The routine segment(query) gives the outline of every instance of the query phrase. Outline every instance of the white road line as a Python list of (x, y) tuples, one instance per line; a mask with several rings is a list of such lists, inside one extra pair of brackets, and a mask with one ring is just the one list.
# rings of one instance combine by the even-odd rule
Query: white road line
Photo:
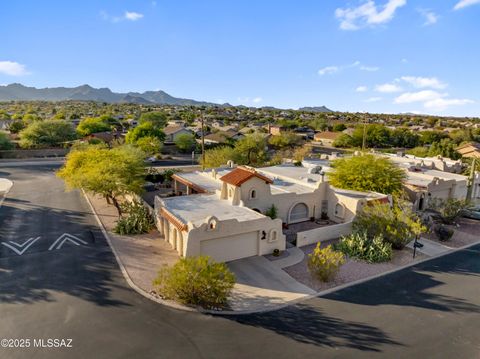
[[(80, 245), (80, 243), (87, 245), (87, 242), (71, 234), (65, 233), (64, 233), (54, 241), (54, 243), (47, 249), (50, 251), (54, 249), (60, 249), (62, 246), (67, 240), (72, 243), (76, 245)], [(58, 246), (56, 244), (60, 242), (61, 242)]]
[(33, 237), (26, 241), (21, 245), (15, 242), (11, 241), (8, 241), (20, 248), (24, 247), (24, 249), (20, 250), (7, 243), (3, 242), (1, 244), (15, 252), (18, 255), (23, 255), (36, 241), (40, 239), (40, 237), (33, 238)]

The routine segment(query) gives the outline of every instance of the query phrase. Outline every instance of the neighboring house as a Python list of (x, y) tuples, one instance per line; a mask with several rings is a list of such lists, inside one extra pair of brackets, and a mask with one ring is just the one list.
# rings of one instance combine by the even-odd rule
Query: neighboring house
[(245, 135), (235, 130), (231, 129), (232, 130), (224, 131), (220, 131), (204, 136), (204, 140), (206, 144), (223, 144), (240, 139), (241, 138)]
[[(332, 222), (349, 224), (359, 209), (371, 200), (388, 200), (387, 196), (379, 194), (342, 190), (331, 187), (325, 179), (325, 175), (317, 168), (297, 167), (290, 164), (256, 169), (246, 167), (229, 167), (200, 172), (186, 173), (178, 173), (173, 176), (175, 193), (179, 196), (165, 199), (155, 198), (155, 209), (157, 216), (157, 225), (167, 241), (184, 256), (208, 255), (218, 261), (228, 261), (256, 255), (270, 254), (275, 249), (284, 250), (286, 246), (285, 236), (282, 232), (282, 226), (328, 217)], [(263, 214), (274, 205), (277, 209), (277, 219), (273, 220)], [(333, 234), (339, 236), (345, 233), (335, 233), (335, 227), (331, 226)], [(323, 240), (320, 235), (315, 241)]]
[(272, 136), (279, 135), (286, 130), (285, 129), (285, 128), (281, 126), (273, 125), (268, 124), (267, 130), (269, 134), (274, 135)]
[(427, 169), (433, 169), (438, 170), (443, 172), (460, 173), (463, 171), (464, 167), (463, 163), (459, 160), (452, 160), (448, 158), (444, 158), (440, 156), (434, 157), (426, 157), (424, 158), (411, 155), (395, 154), (382, 154), (401, 167), (409, 168), (410, 167), (417, 167)]
[[(387, 154), (382, 155), (387, 157), (406, 171), (407, 177), (404, 183), (404, 187), (408, 195), (416, 210), (423, 210), (428, 208), (429, 202), (436, 199), (441, 200), (452, 198), (461, 200), (465, 200), (467, 196), (468, 186), (468, 177), (463, 175), (459, 174), (463, 169), (463, 164), (459, 161), (452, 160), (447, 158), (437, 157), (420, 158), (413, 156), (403, 156)], [(480, 198), (480, 175), (476, 174), (473, 185), (472, 198), (475, 200)]]
[(193, 133), (192, 131), (186, 128), (182, 125), (168, 125), (162, 130), (165, 134), (165, 143), (168, 144), (174, 143), (178, 136), (184, 134), (188, 134), (192, 135)]
[(470, 158), (480, 158), (480, 143), (472, 142), (461, 146), (456, 149), (463, 157)]
[(323, 131), (325, 132), (321, 132), (315, 133), (314, 137), (314, 141), (319, 142), (323, 145), (328, 146), (332, 146), (334, 141), (343, 134), (341, 133), (343, 132), (339, 132)]

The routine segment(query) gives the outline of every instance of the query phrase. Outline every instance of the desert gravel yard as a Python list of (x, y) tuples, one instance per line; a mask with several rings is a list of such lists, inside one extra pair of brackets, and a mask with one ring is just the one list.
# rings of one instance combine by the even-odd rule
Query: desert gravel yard
[[(393, 253), (393, 258), (390, 262), (382, 263), (372, 264), (354, 259), (347, 258), (346, 263), (340, 267), (339, 271), (334, 278), (334, 279), (328, 282), (323, 282), (312, 276), (308, 269), (308, 256), (315, 248), (317, 244), (312, 244), (301, 248), (305, 253), (305, 257), (300, 263), (284, 269), (289, 275), (301, 283), (317, 291), (321, 291), (369, 277), (401, 267), (410, 263), (417, 262), (428, 257), (417, 252), (415, 259), (413, 259), (413, 250), (406, 248), (400, 251), (396, 250)], [(333, 244), (339, 240), (323, 241), (322, 247)]]
[(439, 241), (434, 233), (430, 233), (422, 234), (422, 237), (431, 240), (448, 247), (455, 248), (459, 248), (476, 242), (480, 240), (480, 221), (472, 219), (466, 218), (461, 218), (457, 221), (457, 225), (451, 225), (447, 226), (455, 231), (451, 239), (447, 241)]

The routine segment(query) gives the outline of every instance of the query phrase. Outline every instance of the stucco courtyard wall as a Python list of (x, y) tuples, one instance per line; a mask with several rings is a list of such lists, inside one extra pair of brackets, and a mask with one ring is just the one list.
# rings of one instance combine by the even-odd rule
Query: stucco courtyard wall
[(324, 227), (314, 229), (307, 231), (297, 233), (296, 246), (300, 247), (316, 243), (334, 239), (344, 236), (349, 235), (352, 231), (352, 222), (343, 223)]

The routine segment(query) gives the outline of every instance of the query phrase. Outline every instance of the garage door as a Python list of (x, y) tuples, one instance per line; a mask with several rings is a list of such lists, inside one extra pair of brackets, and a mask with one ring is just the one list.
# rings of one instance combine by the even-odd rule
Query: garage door
[(304, 221), (308, 220), (308, 208), (306, 204), (302, 203), (297, 203), (292, 209), (290, 213), (289, 219), (289, 223), (292, 223)]
[(258, 251), (257, 250), (257, 232), (244, 233), (244, 234), (203, 241), (200, 242), (200, 251), (202, 255), (207, 255), (216, 261), (220, 262), (224, 262), (233, 260), (257, 255)]

